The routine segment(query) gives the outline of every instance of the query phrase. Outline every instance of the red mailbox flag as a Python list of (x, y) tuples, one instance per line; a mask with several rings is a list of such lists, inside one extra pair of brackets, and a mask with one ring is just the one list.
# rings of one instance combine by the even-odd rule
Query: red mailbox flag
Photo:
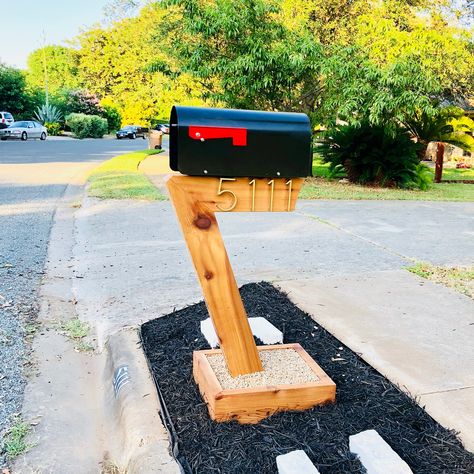
[(189, 126), (189, 137), (195, 140), (204, 141), (208, 139), (213, 139), (232, 138), (232, 142), (233, 146), (247, 146), (247, 129), (243, 128), (225, 127), (201, 126)]

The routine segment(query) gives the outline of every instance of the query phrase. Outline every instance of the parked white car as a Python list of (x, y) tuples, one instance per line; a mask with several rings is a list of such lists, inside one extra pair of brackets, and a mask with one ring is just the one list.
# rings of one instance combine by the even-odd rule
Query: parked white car
[(3, 128), (5, 128), (10, 125), (14, 122), (14, 119), (11, 113), (3, 111), (0, 111), (0, 129)]
[(38, 138), (41, 140), (45, 140), (47, 137), (47, 129), (41, 124), (35, 121), (16, 121), (18, 122), (13, 122), (10, 126), (4, 129), (0, 129), (0, 140), (15, 139), (20, 139), (24, 141), (30, 138)]

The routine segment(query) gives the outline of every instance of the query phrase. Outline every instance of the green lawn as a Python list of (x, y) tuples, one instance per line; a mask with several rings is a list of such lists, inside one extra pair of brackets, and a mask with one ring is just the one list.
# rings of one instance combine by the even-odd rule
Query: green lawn
[(152, 200), (165, 200), (166, 196), (162, 195), (144, 174), (138, 171), (139, 163), (150, 155), (160, 153), (162, 150), (145, 150), (137, 152), (121, 155), (108, 160), (92, 171), (88, 178), (89, 185), (88, 192), (90, 196), (105, 199), (129, 199)]
[(313, 156), (313, 158), (312, 173), (314, 177), (328, 178), (330, 180), (331, 176), (329, 168), (329, 164), (323, 162), (320, 156), (315, 153)]
[(474, 167), (469, 169), (462, 169), (448, 168), (444, 167), (442, 177), (443, 180), (474, 180)]
[[(300, 194), (300, 199), (311, 199), (384, 200), (416, 200), (439, 201), (474, 201), (474, 184), (449, 183), (431, 184), (429, 189), (425, 191), (417, 190), (409, 190), (358, 185), (340, 181), (342, 174), (336, 178), (330, 178), (329, 165), (322, 162), (321, 158), (316, 153), (313, 163), (313, 172), (314, 178), (307, 179)], [(443, 175), (443, 179), (474, 179), (474, 169), (446, 169)]]

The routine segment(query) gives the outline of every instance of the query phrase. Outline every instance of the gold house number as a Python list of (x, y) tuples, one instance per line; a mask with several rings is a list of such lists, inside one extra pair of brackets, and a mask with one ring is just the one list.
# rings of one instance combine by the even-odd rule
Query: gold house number
[[(220, 211), (229, 212), (235, 209), (238, 203), (238, 197), (234, 192), (228, 189), (222, 189), (226, 182), (232, 182), (236, 181), (236, 178), (220, 178), (217, 192), (217, 196), (227, 195), (233, 199), (229, 206), (224, 208), (218, 204), (215, 205)], [(271, 179), (266, 183), (270, 188), (270, 192), (268, 206), (269, 206), (268, 211), (272, 212), (274, 207), (275, 179)], [(255, 202), (257, 187), (257, 180), (254, 178), (247, 183), (252, 187), (251, 194), (251, 211), (255, 212)], [(287, 211), (291, 210), (292, 195), (293, 189), (293, 180), (290, 179), (284, 183), (288, 190), (287, 207)]]

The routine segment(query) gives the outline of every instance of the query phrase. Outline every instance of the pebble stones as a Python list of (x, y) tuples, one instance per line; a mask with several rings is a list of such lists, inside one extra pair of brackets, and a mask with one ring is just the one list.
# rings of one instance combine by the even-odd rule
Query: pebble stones
[(320, 379), (317, 376), (296, 351), (292, 349), (279, 349), (259, 352), (264, 370), (253, 374), (243, 375), (233, 378), (228, 371), (223, 354), (216, 354), (208, 355), (207, 358), (219, 382), (224, 390), (231, 389), (253, 388), (258, 387), (280, 385), (294, 385), (311, 382), (316, 382)]

